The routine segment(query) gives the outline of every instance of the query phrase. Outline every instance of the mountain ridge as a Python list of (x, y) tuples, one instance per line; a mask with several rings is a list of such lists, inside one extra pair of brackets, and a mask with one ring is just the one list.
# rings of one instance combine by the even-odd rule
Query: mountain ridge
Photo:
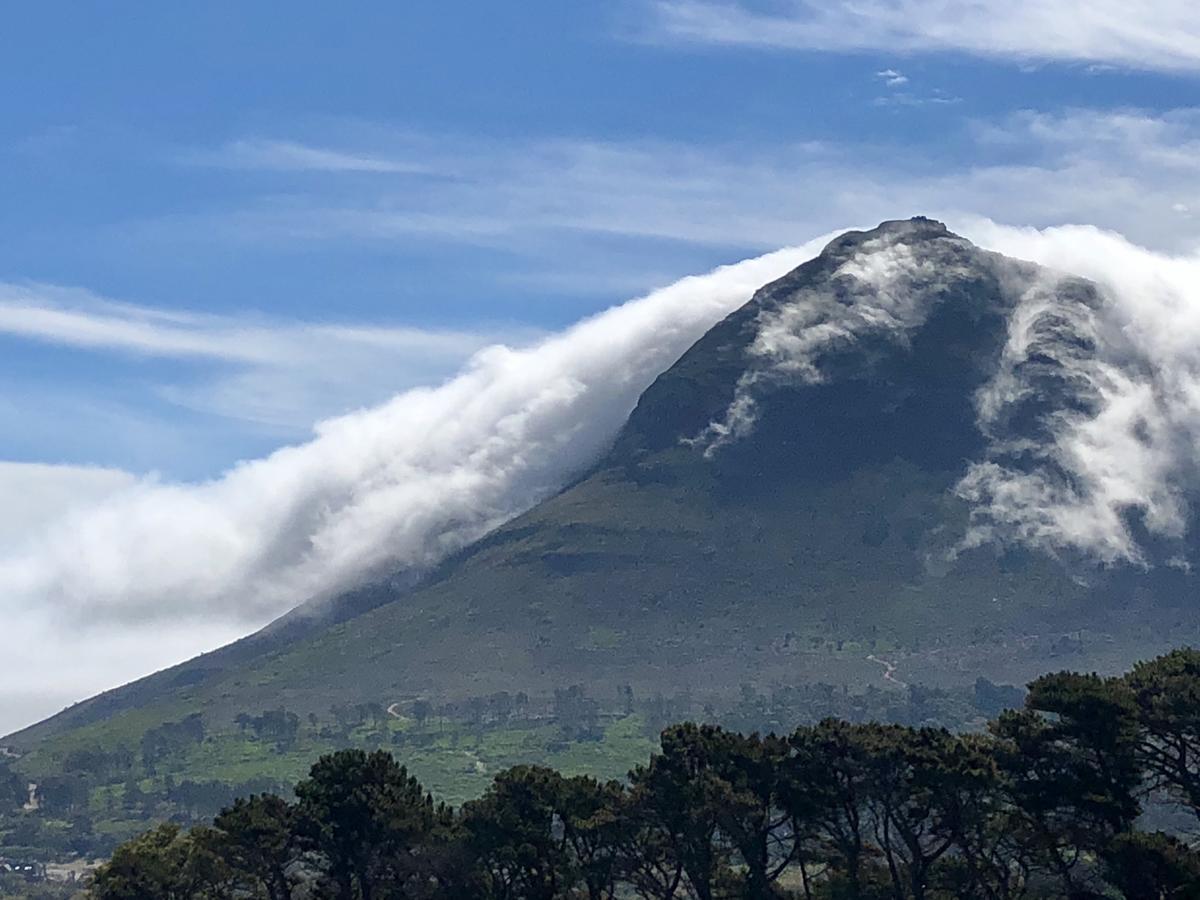
[[(820, 255), (757, 291), (751, 301), (715, 325), (645, 391), (607, 453), (557, 494), (444, 561), (412, 587), (379, 582), (344, 595), (324, 620), (288, 616), (237, 643), (91, 699), (5, 739), (17, 748), (138, 710), (201, 711), (217, 720), (281, 703), (300, 710), (327, 706), (331, 698), (387, 700), (404, 696), (463, 696), (501, 689), (545, 691), (576, 682), (672, 692), (703, 683), (728, 692), (747, 682), (826, 680), (863, 684), (878, 678), (877, 666), (862, 667), (868, 644), (891, 647), (932, 681), (989, 673), (1014, 677), (1044, 668), (1045, 654), (1016, 649), (1022, 631), (1109, 630), (1151, 651), (1190, 623), (1173, 612), (1161, 570), (1145, 578), (1122, 564), (1091, 569), (1084, 584), (1061, 551), (1006, 540), (970, 542), (971, 529), (991, 527), (962, 491), (963, 471), (996, 455), (997, 439), (980, 428), (979, 393), (1021, 363), (1053, 380), (1053, 352), (1008, 361), (1010, 319), (1028, 291), (1045, 282), (1069, 293), (1066, 309), (1101, 301), (1088, 283), (977, 248), (939, 223), (917, 217), (834, 238)], [(990, 420), (997, 431), (1041, 428), (1046, 410), (1017, 396)], [(998, 457), (1014, 471), (1041, 463), (1015, 444)], [(1105, 644), (1093, 650), (1097, 666), (1120, 667), (1126, 656)], [(1076, 402), (1069, 378), (1042, 405)]]

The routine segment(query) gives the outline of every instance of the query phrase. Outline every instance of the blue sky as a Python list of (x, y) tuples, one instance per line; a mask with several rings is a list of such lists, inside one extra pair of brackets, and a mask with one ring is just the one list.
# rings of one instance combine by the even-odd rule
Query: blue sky
[(22, 497), (20, 522), (0, 522), (0, 542), (83, 502), (146, 483), (180, 490), (312, 437), (314, 424), (453, 377), (484, 346), (527, 347), (583, 318), (686, 276), (852, 226), (925, 212), (962, 227), (981, 218), (1016, 227), (1086, 224), (1114, 230), (1154, 252), (1189, 254), (1200, 244), (1200, 13), (1182, 0), (1151, 0), (1135, 8), (1115, 0), (1015, 0), (995, 4), (948, 0), (706, 2), (702, 0), (326, 3), (45, 3), (8, 9), (0, 40), (0, 469), (0, 500)]
[[(1131, 109), (1150, 118), (1194, 103), (1198, 81), (1187, 65), (1158, 70), (1157, 52), (1103, 48), (1084, 59), (950, 46), (888, 52), (876, 47), (793, 47), (674, 33), (671, 22), (688, 4), (619, 3), (362, 3), (348, 10), (320, 3), (275, 4), (35, 4), (9, 14), (0, 43), (0, 72), (7, 87), (0, 148), (0, 280), (74, 288), (129, 305), (239, 317), (509, 334), (561, 326), (652, 286), (856, 220), (854, 198), (806, 197), (804, 181), (858, 159), (877, 195), (862, 216), (921, 213), (901, 189), (893, 202), (881, 195), (891, 179), (913, 181), (986, 165), (1054, 164), (1066, 155), (1012, 117)], [(384, 368), (377, 379), (320, 377), (239, 410), (204, 396), (227, 371), (223, 361), (69, 346), (17, 336), (2, 339), (0, 449), (7, 459), (102, 464), (187, 478), (211, 476), (234, 460), (304, 436), (312, 419), (380, 399), (415, 380), (443, 378), (462, 360), (458, 353)], [(1064, 201), (1019, 220), (1050, 225), (1089, 211)], [(735, 179), (744, 163), (750, 183), (740, 198)], [(1011, 133), (1008, 140), (981, 138), (988, 127)]]

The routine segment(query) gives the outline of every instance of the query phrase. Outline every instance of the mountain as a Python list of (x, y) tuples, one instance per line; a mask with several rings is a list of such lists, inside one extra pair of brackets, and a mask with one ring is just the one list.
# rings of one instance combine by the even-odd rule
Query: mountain
[(562, 491), (444, 562), (414, 584), (404, 574), (348, 593), (316, 613), (301, 609), (255, 636), (75, 706), (2, 742), (19, 750), (50, 753), (54, 747), (137, 731), (199, 711), (216, 728), (240, 714), (278, 707), (322, 714), (334, 703), (463, 700), (502, 691), (544, 695), (577, 683), (605, 697), (627, 685), (636, 693), (736, 695), (743, 687), (822, 682), (852, 687), (971, 683), (979, 676), (1017, 682), (1054, 665), (1115, 669), (1195, 635), (1186, 539), (1127, 509), (1109, 520), (1094, 485), (1066, 446), (1081, 423), (1095, 417), (1108, 396), (1096, 378), (1104, 297), (1093, 284), (982, 250), (936, 222), (919, 218), (844, 234), (812, 260), (758, 291), (750, 302), (714, 327), (646, 390), (607, 454)]

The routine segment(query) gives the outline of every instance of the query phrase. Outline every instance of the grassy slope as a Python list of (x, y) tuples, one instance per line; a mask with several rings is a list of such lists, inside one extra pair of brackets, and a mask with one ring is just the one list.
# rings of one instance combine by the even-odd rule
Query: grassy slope
[[(418, 696), (441, 700), (524, 690), (536, 696), (573, 683), (585, 684), (593, 696), (609, 697), (626, 682), (640, 695), (688, 690), (734, 693), (741, 685), (824, 681), (857, 687), (880, 682), (880, 667), (865, 657), (873, 653), (903, 661), (903, 671), (932, 683), (970, 682), (979, 674), (1014, 682), (1054, 665), (1052, 638), (1079, 627), (1090, 596), (1051, 564), (1030, 561), (1016, 568), (983, 553), (946, 575), (932, 575), (913, 563), (912, 538), (898, 525), (877, 545), (879, 520), (902, 523), (929, 515), (954, 515), (956, 510), (929, 511), (929, 488), (920, 472), (898, 463), (873, 473), (858, 473), (848, 482), (817, 487), (801, 505), (790, 495), (774, 509), (758, 504), (751, 510), (706, 506), (676, 485), (632, 483), (613, 470), (599, 473), (502, 529), (428, 585), (390, 604), (205, 683), (170, 692), (156, 701), (65, 733), (41, 747), (29, 731), (30, 763), (59, 756), (73, 747), (135, 745), (145, 729), (199, 710), (218, 728), (240, 712), (279, 707), (324, 715), (333, 701), (388, 703)], [(1115, 669), (1137, 656), (1189, 640), (1185, 619), (1174, 633), (1134, 631), (1146, 611), (1134, 609), (1087, 622), (1095, 634), (1080, 662)]]
[[(1195, 622), (1163, 586), (1096, 572), (1089, 587), (1049, 558), (977, 550), (951, 565), (933, 565), (965, 524), (966, 509), (949, 493), (965, 462), (982, 452), (971, 399), (1005, 335), (999, 288), (972, 251), (963, 251), (962, 265), (979, 268), (902, 352), (891, 345), (859, 347), (829, 363), (848, 375), (834, 384), (782, 391), (753, 434), (711, 461), (680, 443), (724, 409), (746, 364), (744, 349), (756, 309), (748, 306), (716, 327), (645, 393), (611, 454), (586, 478), (448, 562), (419, 588), (374, 596), (364, 614), (206, 671), (196, 665), (129, 687), (109, 704), (84, 707), (5, 740), (30, 752), (26, 766), (49, 766), (72, 746), (131, 744), (150, 726), (200, 710), (217, 730), (241, 713), (279, 707), (323, 714), (332, 702), (389, 702), (419, 696), (442, 700), (524, 690), (536, 696), (578, 682), (600, 697), (627, 683), (641, 695), (687, 690), (732, 695), (743, 685), (821, 681), (856, 686), (880, 682), (881, 666), (867, 656), (887, 654), (905, 680), (969, 684), (978, 674), (1014, 682), (1061, 664), (1063, 633), (1074, 632), (1072, 666), (1117, 669), (1171, 645), (1195, 640)], [(760, 303), (824, 281), (838, 259), (819, 259), (760, 292)], [(838, 253), (853, 253), (856, 238), (839, 243)]]
[[(478, 730), (457, 722), (429, 722), (420, 727), (412, 719), (390, 718), (382, 729), (359, 728), (344, 739), (325, 737), (305, 726), (296, 745), (285, 752), (233, 729), (211, 734), (201, 743), (161, 761), (153, 777), (137, 767), (132, 776), (149, 801), (134, 811), (123, 806), (126, 776), (114, 776), (91, 787), (88, 811), (99, 846), (106, 847), (143, 831), (148, 820), (175, 815), (179, 809), (161, 804), (165, 777), (180, 783), (186, 780), (222, 782), (236, 788), (250, 781), (268, 779), (278, 782), (282, 788), (303, 778), (319, 755), (349, 746), (388, 748), (438, 798), (455, 805), (481, 794), (498, 770), (535, 759), (569, 774), (590, 773), (602, 778), (622, 778), (633, 765), (646, 761), (654, 746), (639, 717), (635, 715), (609, 721), (598, 740), (563, 742), (555, 724), (524, 723)], [(93, 745), (87, 737), (136, 745), (139, 724), (128, 718), (119, 721), (133, 730), (122, 734), (117, 722), (100, 731), (88, 728), (72, 736), (71, 744)], [(56, 772), (56, 761), (43, 752), (22, 759), (20, 766), (35, 781), (42, 771)], [(45, 819), (46, 828), (68, 828), (67, 820)], [(399, 733), (411, 739), (405, 746), (395, 746), (391, 739)], [(0, 848), (7, 842), (4, 819), (0, 819)]]

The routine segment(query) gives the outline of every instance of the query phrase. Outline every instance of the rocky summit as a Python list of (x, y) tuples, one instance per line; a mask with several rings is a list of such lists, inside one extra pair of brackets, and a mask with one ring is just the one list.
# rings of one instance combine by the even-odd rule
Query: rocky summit
[(1193, 590), (1187, 496), (1123, 499), (1087, 448), (1109, 438), (1152, 450), (1160, 438), (1152, 422), (1123, 414), (1116, 402), (1144, 376), (1129, 360), (1100, 290), (1087, 281), (983, 250), (934, 221), (918, 218), (842, 235), (815, 258), (758, 291), (748, 303), (715, 326), (647, 389), (607, 453), (563, 490), (449, 559), (414, 584), (402, 574), (350, 592), (317, 615), (296, 614), (242, 642), (85, 702), (4, 741), (20, 751), (44, 750), (102, 723), (154, 724), (200, 712), (212, 727), (276, 706), (316, 714), (340, 703), (458, 702), (499, 692), (540, 696), (581, 684), (594, 694), (732, 696), (750, 686), (826, 683), (852, 689), (972, 683), (979, 678), (1018, 682), (1051, 666), (1115, 669), (1194, 636), (1184, 603)]

